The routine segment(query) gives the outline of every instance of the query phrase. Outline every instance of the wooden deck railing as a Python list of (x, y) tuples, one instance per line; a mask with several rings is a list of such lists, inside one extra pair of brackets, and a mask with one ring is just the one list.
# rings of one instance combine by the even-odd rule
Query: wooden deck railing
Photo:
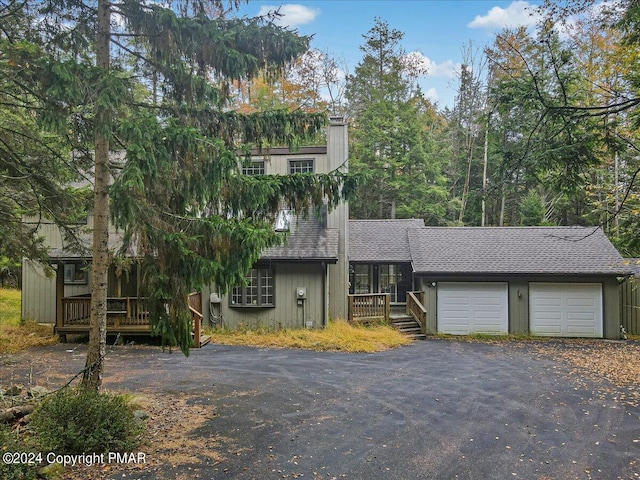
[[(111, 327), (128, 326), (139, 326), (148, 327), (149, 323), (148, 312), (146, 306), (146, 298), (136, 297), (109, 297), (107, 300), (107, 325)], [(62, 317), (58, 323), (58, 327), (89, 326), (90, 321), (91, 301), (91, 297), (66, 297), (62, 299)]]
[(427, 318), (426, 320), (427, 311), (423, 304), (424, 302), (424, 292), (407, 292), (406, 301), (407, 299), (406, 309), (406, 313), (414, 318), (419, 325), (420, 323), (421, 333), (426, 334), (426, 326)]
[(348, 322), (363, 322), (380, 321), (389, 322), (390, 314), (390, 294), (385, 293), (381, 294), (356, 294), (348, 296)]
[[(110, 333), (151, 334), (149, 314), (147, 304), (147, 297), (108, 297), (107, 302), (107, 328)], [(62, 335), (69, 333), (80, 333), (88, 331), (90, 323), (91, 297), (66, 297), (62, 299), (62, 316), (57, 319), (56, 330)], [(194, 347), (199, 347), (205, 343), (202, 337), (202, 325), (203, 319), (201, 293), (194, 293), (188, 296), (188, 304), (193, 320), (194, 340)]]
[(200, 347), (209, 339), (203, 339), (202, 334), (203, 313), (202, 312), (202, 295), (200, 292), (196, 292), (189, 295), (188, 300), (189, 309), (192, 315), (193, 327), (193, 336), (194, 340), (193, 345), (196, 349)]

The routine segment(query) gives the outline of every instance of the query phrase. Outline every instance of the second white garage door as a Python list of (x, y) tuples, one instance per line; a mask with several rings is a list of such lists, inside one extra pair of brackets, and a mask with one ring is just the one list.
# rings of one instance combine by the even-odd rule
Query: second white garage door
[(481, 282), (471, 283), (457, 282), (453, 283), (439, 283), (437, 293), (437, 328), (440, 333), (463, 335), (473, 333), (504, 334), (508, 333), (508, 300), (507, 293), (508, 289), (506, 283), (485, 283)]
[(573, 337), (603, 337), (602, 299), (602, 284), (531, 283), (529, 303), (530, 307), (530, 331), (531, 335)]

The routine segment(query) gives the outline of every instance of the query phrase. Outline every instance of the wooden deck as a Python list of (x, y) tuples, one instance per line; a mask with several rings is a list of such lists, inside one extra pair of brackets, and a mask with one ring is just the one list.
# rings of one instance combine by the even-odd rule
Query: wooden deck
[(348, 296), (348, 322), (366, 323), (379, 321), (389, 323), (390, 317), (390, 293), (383, 293), (381, 294), (353, 294)]
[[(143, 297), (108, 297), (107, 302), (107, 334), (140, 335), (151, 336), (151, 328), (147, 306), (147, 299)], [(88, 333), (90, 323), (91, 297), (87, 296), (80, 297), (65, 297), (61, 299), (58, 309), (55, 332), (59, 334), (62, 341), (66, 341), (66, 335)], [(198, 348), (209, 342), (209, 337), (202, 335), (202, 324), (203, 318), (201, 310), (201, 293), (195, 293), (189, 296), (189, 308), (192, 314), (194, 338), (201, 339), (192, 346)]]

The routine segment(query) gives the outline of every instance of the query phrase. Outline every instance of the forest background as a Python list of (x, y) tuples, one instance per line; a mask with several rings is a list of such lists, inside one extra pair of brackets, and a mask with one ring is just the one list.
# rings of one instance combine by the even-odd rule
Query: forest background
[[(126, 271), (129, 248), (135, 246), (144, 271), (155, 331), (187, 352), (191, 341), (187, 294), (212, 281), (223, 288), (244, 282), (244, 275), (265, 248), (283, 241), (271, 228), (282, 203), (302, 214), (349, 199), (351, 218), (422, 218), (427, 225), (482, 226), (583, 225), (601, 226), (624, 256), (640, 256), (640, 243), (636, 231), (640, 216), (638, 123), (640, 1), (633, 0), (599, 3), (592, 0), (546, 1), (540, 8), (537, 28), (504, 29), (484, 50), (465, 44), (453, 106), (441, 108), (423, 94), (417, 80), (424, 72), (424, 61), (403, 49), (403, 33), (378, 17), (363, 37), (360, 62), (349, 73), (331, 53), (309, 50), (310, 38), (278, 25), (278, 10), (255, 19), (235, 15), (242, 0), (159, 2), (50, 0), (46, 2), (0, 0), (0, 272), (17, 268), (24, 257), (47, 262), (47, 250), (36, 232), (41, 219), (54, 220), (72, 247), (83, 248), (76, 226), (93, 210), (91, 345), (83, 382), (93, 389), (100, 385), (105, 342), (107, 269), (113, 260)], [(239, 175), (238, 153), (284, 144), (324, 143), (323, 124), (329, 115), (345, 116), (350, 127), (349, 168), (324, 175), (265, 176), (261, 178)], [(110, 250), (109, 221), (125, 233), (120, 257)]]
[(302, 109), (315, 112), (325, 111), (345, 115), (350, 121), (350, 170), (366, 176), (350, 206), (351, 218), (424, 218), (426, 225), (489, 226), (566, 225), (600, 225), (624, 256), (640, 256), (636, 227), (640, 213), (637, 179), (639, 165), (637, 127), (638, 46), (636, 32), (637, 2), (549, 1), (540, 7), (538, 27), (503, 29), (485, 49), (460, 40), (463, 60), (457, 75), (454, 105), (441, 107), (420, 89), (419, 78), (427, 72), (421, 58), (403, 49), (403, 33), (379, 17), (362, 37), (361, 59), (350, 73), (343, 60), (326, 51), (310, 50), (274, 83), (260, 80), (237, 86), (236, 107), (247, 112), (275, 108)]

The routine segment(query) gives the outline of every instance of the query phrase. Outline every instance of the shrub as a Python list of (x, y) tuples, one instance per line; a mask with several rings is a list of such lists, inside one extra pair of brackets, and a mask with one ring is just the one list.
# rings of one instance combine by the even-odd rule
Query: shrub
[[(16, 462), (15, 464), (3, 461), (0, 461), (0, 477), (4, 480), (33, 480), (37, 479), (37, 468), (41, 465)], [(0, 423), (0, 454), (17, 452), (28, 453), (33, 451), (25, 446), (16, 433), (12, 431), (10, 427)]]
[(43, 402), (34, 412), (30, 424), (34, 440), (42, 450), (68, 454), (101, 453), (111, 451), (132, 451), (138, 444), (144, 427), (134, 418), (133, 411), (123, 396), (66, 388), (54, 394)]

